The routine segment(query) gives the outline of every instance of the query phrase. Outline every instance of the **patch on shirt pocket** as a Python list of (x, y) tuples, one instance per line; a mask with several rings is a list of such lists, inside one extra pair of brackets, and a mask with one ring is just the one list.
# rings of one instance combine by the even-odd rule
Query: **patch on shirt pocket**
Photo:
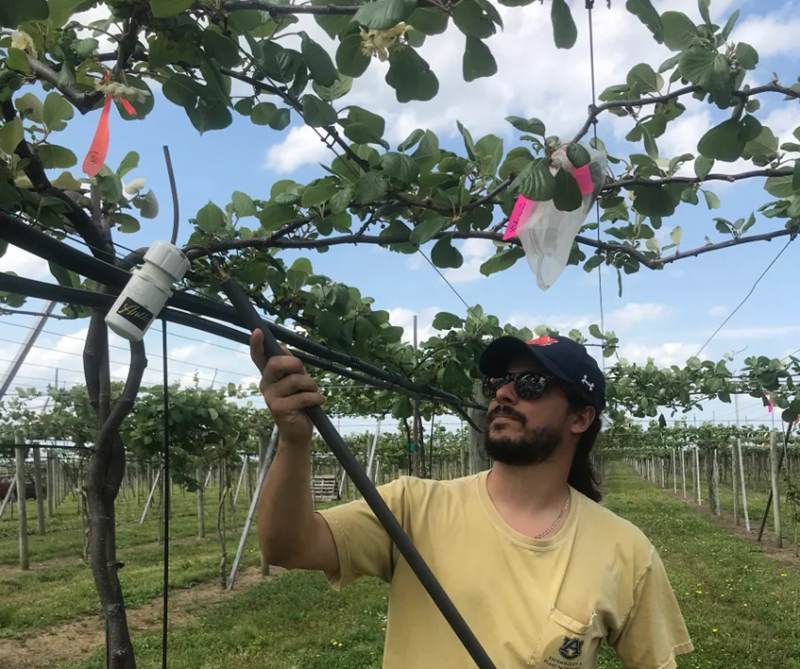
[(595, 633), (594, 625), (596, 617), (594, 613), (588, 623), (582, 623), (556, 609), (552, 609), (543, 629), (538, 646), (538, 651), (531, 664), (537, 669), (582, 669), (594, 668), (600, 635)]

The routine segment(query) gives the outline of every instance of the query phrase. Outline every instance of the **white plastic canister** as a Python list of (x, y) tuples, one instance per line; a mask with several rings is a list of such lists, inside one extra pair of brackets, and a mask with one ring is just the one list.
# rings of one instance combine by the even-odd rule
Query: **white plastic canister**
[(133, 341), (141, 341), (154, 318), (160, 313), (173, 291), (173, 285), (183, 277), (189, 267), (189, 262), (180, 249), (166, 241), (155, 241), (144, 255), (144, 264), (134, 270), (131, 278), (107, 314), (105, 320), (109, 328), (119, 335)]

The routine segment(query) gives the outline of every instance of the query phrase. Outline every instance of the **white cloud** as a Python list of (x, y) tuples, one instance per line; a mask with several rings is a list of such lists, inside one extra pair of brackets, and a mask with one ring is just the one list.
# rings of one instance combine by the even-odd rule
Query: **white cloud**
[(630, 343), (621, 343), (619, 353), (620, 357), (629, 361), (641, 364), (646, 363), (648, 359), (652, 359), (658, 366), (683, 365), (689, 357), (695, 356), (700, 344), (679, 341), (677, 342), (665, 342), (660, 344)]
[(464, 261), (461, 267), (454, 269), (448, 269), (443, 272), (444, 276), (452, 283), (464, 283), (473, 281), (478, 279), (485, 278), (480, 272), (480, 266), (495, 253), (495, 247), (492, 241), (484, 239), (468, 239), (461, 244), (460, 248)]
[(388, 310), (390, 315), (390, 321), (392, 325), (403, 327), (404, 331), (402, 339), (404, 342), (413, 343), (413, 321), (414, 315), (417, 315), (417, 336), (419, 344), (438, 333), (432, 326), (433, 319), (437, 313), (442, 310), (438, 307), (432, 306), (417, 311), (403, 307), (397, 307)]
[(742, 22), (734, 32), (732, 36), (736, 41), (743, 41), (752, 45), (762, 57), (771, 56), (796, 54), (800, 49), (796, 37), (800, 29), (800, 18), (797, 13), (800, 9), (797, 2), (789, 2), (777, 11), (760, 16), (749, 16)]
[(708, 315), (717, 318), (721, 318), (727, 316), (729, 312), (729, 308), (724, 305), (715, 305), (708, 310)]
[(265, 167), (279, 174), (291, 173), (303, 165), (315, 163), (328, 159), (331, 153), (310, 126), (293, 127), (284, 140), (270, 147), (267, 151)]
[(577, 315), (555, 314), (543, 316), (520, 312), (512, 312), (504, 321), (518, 328), (526, 327), (532, 330), (540, 325), (546, 325), (556, 329), (560, 332), (565, 333), (572, 329), (586, 330), (590, 324), (596, 322), (600, 319), (585, 315)]
[(609, 313), (605, 320), (606, 325), (609, 329), (625, 331), (624, 330), (633, 328), (644, 322), (656, 321), (662, 319), (670, 313), (670, 308), (664, 304), (650, 303), (630, 303), (622, 307), (614, 310)]
[(726, 328), (720, 331), (716, 336), (718, 339), (739, 340), (758, 339), (769, 340), (779, 337), (783, 337), (800, 334), (800, 326), (794, 325), (785, 325), (783, 326), (759, 326), (735, 328)]
[(797, 138), (793, 136), (793, 130), (800, 125), (800, 112), (795, 105), (785, 105), (774, 110), (762, 122), (772, 130), (781, 143), (790, 141), (797, 143)]
[(5, 254), (0, 257), (0, 271), (7, 272), (14, 272), (19, 275), (31, 279), (44, 279), (50, 275), (49, 271), (48, 264), (44, 259), (29, 253), (15, 246), (9, 245)]

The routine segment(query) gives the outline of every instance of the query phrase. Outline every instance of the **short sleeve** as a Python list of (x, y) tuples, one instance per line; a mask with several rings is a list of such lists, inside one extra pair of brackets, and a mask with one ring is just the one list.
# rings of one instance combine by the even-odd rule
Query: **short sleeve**
[[(339, 589), (360, 576), (374, 576), (390, 582), (393, 573), (395, 560), (392, 541), (365, 501), (361, 499), (320, 511), (319, 513), (327, 523), (335, 541), (339, 562), (339, 579), (329, 577), (332, 586)], [(408, 488), (406, 484), (407, 477), (403, 477), (376, 488), (379, 493), (402, 526), (407, 530), (406, 521), (408, 514)]]
[(649, 565), (636, 584), (634, 602), (621, 631), (616, 638), (609, 638), (626, 669), (675, 669), (677, 665), (675, 659), (677, 655), (692, 652), (693, 646), (663, 564), (656, 550), (653, 548)]

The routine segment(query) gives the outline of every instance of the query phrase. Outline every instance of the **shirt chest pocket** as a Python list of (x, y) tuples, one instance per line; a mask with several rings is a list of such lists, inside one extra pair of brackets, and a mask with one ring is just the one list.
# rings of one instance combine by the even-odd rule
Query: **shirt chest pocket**
[(584, 623), (573, 618), (556, 609), (552, 609), (544, 626), (535, 654), (530, 665), (536, 669), (594, 669), (600, 641), (604, 635), (600, 627), (598, 616), (593, 614), (588, 622)]

